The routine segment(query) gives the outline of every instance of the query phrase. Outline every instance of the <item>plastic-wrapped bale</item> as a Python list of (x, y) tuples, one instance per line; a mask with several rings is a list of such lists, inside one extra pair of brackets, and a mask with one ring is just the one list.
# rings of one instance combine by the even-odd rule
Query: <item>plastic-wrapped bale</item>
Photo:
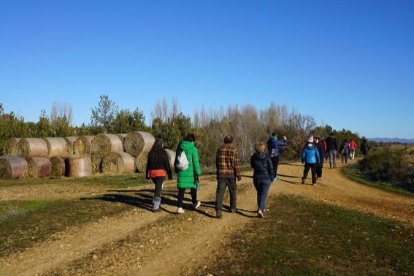
[(131, 132), (126, 135), (124, 142), (124, 147), (125, 151), (135, 157), (141, 156), (142, 158), (142, 153), (144, 152), (148, 153), (153, 145), (155, 141), (155, 139), (153, 135), (147, 132), (137, 131), (133, 132)]
[(0, 178), (10, 179), (14, 179), (25, 178), (28, 176), (28, 164), (26, 160), (24, 158), (16, 156), (4, 157), (0, 157)]
[(73, 150), (75, 155), (83, 155), (90, 154), (91, 152), (91, 142), (94, 138), (96, 136), (81, 136), (77, 138), (73, 145)]
[(10, 156), (17, 156), (18, 154), (17, 144), (20, 139), (21, 138), (8, 138), (10, 139), (6, 140), (4, 151), (5, 155)]
[(168, 149), (165, 149), (168, 155), (170, 166), (172, 171), (174, 171), (174, 164), (176, 156), (176, 152), (172, 150)]
[(129, 154), (125, 152), (113, 152), (104, 156), (101, 163), (101, 167), (102, 173), (111, 175), (132, 173), (135, 172), (135, 158), (133, 157)]
[(70, 177), (80, 177), (91, 176), (92, 174), (92, 166), (91, 157), (86, 155), (82, 156), (72, 156), (67, 159), (66, 158), (66, 163), (68, 175)]
[(69, 153), (70, 155), (74, 154), (74, 142), (79, 138), (76, 136), (68, 136), (70, 137), (65, 137), (66, 142), (67, 141)]
[(17, 146), (17, 151), (18, 155), (27, 159), (27, 158), (32, 157), (48, 157), (48, 148), (46, 140), (45, 140), (41, 138), (22, 138), (18, 141)]
[(28, 167), (28, 173), (30, 177), (46, 177), (51, 175), (52, 169), (52, 165), (49, 159), (44, 157), (31, 157), (27, 159)]
[(52, 167), (51, 176), (56, 177), (60, 177), (65, 176), (66, 169), (65, 158), (56, 156), (52, 157), (51, 156), (50, 160)]
[(50, 156), (55, 156), (66, 157), (69, 155), (70, 151), (68, 147), (68, 143), (66, 139), (61, 137), (46, 137), (45, 140), (47, 144), (49, 157)]

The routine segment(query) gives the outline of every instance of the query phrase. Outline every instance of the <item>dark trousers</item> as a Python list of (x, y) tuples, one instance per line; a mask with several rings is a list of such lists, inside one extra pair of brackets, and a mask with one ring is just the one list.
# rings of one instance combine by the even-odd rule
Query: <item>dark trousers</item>
[[(183, 202), (186, 188), (178, 188), (178, 207), (182, 207), (183, 206)], [(190, 190), (193, 204), (197, 203), (197, 189), (195, 188), (191, 188)]]
[(322, 173), (323, 165), (319, 164), (317, 164), (316, 167), (316, 174), (318, 178), (321, 178), (322, 177)]
[(154, 177), (156, 178), (152, 178), (152, 180), (155, 185), (154, 197), (161, 197), (161, 195), (162, 185), (165, 179), (165, 177)]
[(230, 195), (230, 208), (233, 210), (237, 209), (236, 208), (236, 196), (237, 188), (236, 179), (234, 178), (219, 178), (218, 181), (216, 192), (216, 207), (215, 205), (216, 212), (221, 212), (222, 208), (222, 204), (226, 187), (228, 187)]
[(312, 180), (312, 184), (315, 184), (316, 182), (316, 163), (305, 163), (304, 171), (303, 176), (304, 181), (307, 177), (309, 171), (311, 168)]
[(271, 157), (272, 165), (273, 163), (274, 173), (273, 177), (274, 179), (277, 175), (278, 166), (279, 160), (279, 156), (273, 156), (275, 157)]
[(258, 177), (254, 177), (253, 181), (257, 192), (257, 200), (258, 208), (264, 213), (268, 192), (271, 184), (271, 180), (269, 176), (256, 176)]

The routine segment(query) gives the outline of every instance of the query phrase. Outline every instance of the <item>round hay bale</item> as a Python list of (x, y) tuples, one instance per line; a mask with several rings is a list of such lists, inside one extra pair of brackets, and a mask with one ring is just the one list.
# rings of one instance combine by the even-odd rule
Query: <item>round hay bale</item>
[(114, 152), (112, 153), (106, 154), (102, 160), (101, 165), (102, 173), (112, 175), (127, 173), (133, 173), (135, 170), (135, 160), (130, 154), (123, 152)]
[(60, 177), (65, 176), (66, 167), (65, 163), (65, 159), (62, 157), (54, 156), (50, 158), (50, 160), (52, 167), (51, 176), (56, 177)]
[(91, 158), (92, 157), (88, 156), (83, 155), (85, 156), (72, 156), (67, 159), (66, 160), (66, 164), (69, 178), (70, 177), (80, 177), (91, 176), (92, 174), (92, 167)]
[(70, 137), (65, 137), (66, 142), (67, 140), (69, 154), (71, 155), (74, 154), (74, 142), (79, 138), (76, 136), (68, 136)]
[(112, 152), (123, 152), (123, 145), (121, 140), (119, 136), (114, 134), (98, 134), (91, 142), (91, 154), (103, 157), (103, 156)]
[(50, 176), (50, 175), (52, 171), (52, 165), (49, 159), (44, 157), (31, 157), (27, 159), (28, 167), (28, 173), (30, 177), (45, 177)]
[(73, 150), (75, 155), (81, 155), (90, 154), (91, 152), (91, 141), (93, 140), (95, 136), (81, 136), (77, 138), (73, 145)]
[(148, 158), (148, 152), (143, 152), (138, 156), (136, 157), (135, 161), (136, 169), (138, 172), (145, 173), (146, 169), (147, 162)]
[(69, 154), (68, 143), (66, 139), (61, 137), (46, 137), (45, 140), (47, 144), (48, 152), (49, 156), (56, 156), (67, 157)]
[(18, 155), (17, 144), (20, 139), (21, 138), (9, 138), (5, 143), (4, 154), (8, 156), (16, 156)]
[(18, 155), (27, 159), (27, 158), (34, 157), (48, 157), (48, 148), (47, 143), (44, 139), (40, 138), (22, 138), (18, 141), (17, 145), (17, 149)]
[(28, 164), (26, 160), (24, 158), (16, 156), (11, 156), (13, 157), (0, 157), (0, 178), (11, 179), (15, 179), (24, 178), (28, 176)]
[(92, 169), (93, 174), (100, 173), (102, 171), (101, 168), (101, 164), (103, 157), (100, 155), (91, 155), (91, 159)]
[(174, 169), (174, 165), (176, 154), (176, 152), (172, 150), (169, 149), (165, 149), (168, 155), (170, 166), (172, 170)]
[(131, 132), (127, 134), (124, 141), (124, 145), (125, 151), (135, 157), (141, 156), (142, 152), (146, 152), (148, 153), (155, 141), (155, 139), (153, 135), (147, 132), (137, 131), (133, 132)]

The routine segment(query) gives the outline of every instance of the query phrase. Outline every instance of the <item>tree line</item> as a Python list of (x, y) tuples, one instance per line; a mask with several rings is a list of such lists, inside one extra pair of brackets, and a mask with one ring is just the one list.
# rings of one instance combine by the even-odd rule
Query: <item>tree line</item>
[(164, 98), (156, 103), (151, 114), (150, 126), (146, 124), (146, 119), (142, 111), (138, 108), (132, 111), (128, 109), (121, 109), (106, 95), (101, 95), (96, 107), (91, 108), (91, 123), (78, 126), (72, 126), (73, 113), (70, 104), (54, 103), (49, 114), (42, 110), (37, 122), (25, 122), (24, 118), (13, 113), (4, 113), (3, 106), (0, 102), (0, 155), (4, 155), (4, 147), (7, 140), (13, 137), (62, 137), (88, 135), (95, 135), (101, 133), (125, 133), (138, 130), (151, 132), (155, 137), (163, 137), (166, 147), (175, 150), (179, 142), (186, 133), (194, 133), (196, 137), (196, 143), (202, 164), (209, 167), (214, 165), (216, 149), (222, 144), (223, 137), (227, 134), (231, 134), (238, 149), (241, 161), (247, 162), (254, 150), (255, 142), (266, 142), (271, 132), (276, 132), (279, 137), (287, 136), (290, 143), (289, 147), (284, 148), (281, 158), (290, 160), (298, 158), (300, 151), (309, 135), (327, 137), (331, 131), (335, 133), (339, 141), (352, 138), (359, 143), (361, 139), (358, 134), (348, 130), (335, 130), (329, 125), (317, 125), (315, 119), (311, 116), (302, 114), (285, 106), (273, 103), (267, 108), (260, 110), (251, 105), (221, 107), (217, 109), (207, 109), (203, 107), (195, 111), (192, 117), (186, 115), (179, 111), (178, 104), (175, 99), (170, 103)]

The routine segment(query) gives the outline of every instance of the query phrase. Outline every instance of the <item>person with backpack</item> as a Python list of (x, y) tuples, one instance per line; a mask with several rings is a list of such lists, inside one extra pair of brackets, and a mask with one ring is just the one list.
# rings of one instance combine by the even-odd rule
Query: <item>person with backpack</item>
[(146, 178), (152, 180), (155, 185), (154, 195), (153, 202), (153, 212), (157, 212), (161, 211), (160, 207), (161, 203), (161, 192), (164, 181), (167, 176), (171, 181), (172, 177), (172, 173), (169, 160), (168, 155), (163, 146), (163, 139), (158, 137), (155, 141), (151, 149), (148, 154), (146, 169)]
[(272, 132), (271, 136), (268, 140), (267, 142), (268, 150), (270, 155), (274, 170), (273, 171), (273, 176), (272, 176), (274, 180), (277, 180), (277, 173), (279, 161), (280, 149), (288, 145), (287, 138), (286, 136), (283, 136), (283, 141), (279, 140), (278, 139), (276, 132)]
[(355, 152), (356, 152), (357, 145), (353, 138), (351, 138), (349, 143), (350, 153), (350, 159), (354, 160), (355, 156)]
[(228, 187), (230, 196), (230, 213), (236, 213), (237, 199), (236, 195), (237, 189), (236, 178), (239, 182), (241, 179), (241, 177), (239, 164), (238, 151), (233, 145), (233, 138), (231, 135), (227, 135), (224, 139), (224, 145), (219, 148), (216, 153), (216, 172), (217, 178), (216, 201), (215, 207), (216, 211), (216, 218), (222, 218), (222, 203), (226, 187)]
[(321, 179), (322, 177), (323, 164), (324, 162), (325, 148), (324, 144), (320, 142), (320, 138), (318, 137), (315, 137), (314, 139), (316, 149), (317, 148), (320, 158), (319, 162), (316, 165), (316, 174), (318, 179)]
[(343, 163), (347, 164), (348, 159), (350, 151), (349, 143), (348, 143), (347, 139), (344, 139), (340, 147), (341, 157), (342, 165)]
[(201, 202), (197, 200), (197, 192), (199, 183), (199, 177), (202, 173), (200, 168), (198, 152), (196, 146), (194, 145), (195, 141), (195, 137), (194, 134), (187, 134), (184, 139), (179, 144), (176, 151), (175, 170), (178, 175), (177, 180), (178, 196), (177, 213), (182, 214), (185, 212), (183, 208), (183, 202), (186, 189), (190, 189), (192, 201), (192, 205), (194, 209), (198, 209), (201, 204)]
[(264, 218), (265, 206), (269, 189), (273, 179), (274, 174), (272, 161), (269, 154), (265, 152), (265, 145), (262, 143), (257, 143), (255, 147), (256, 152), (252, 155), (250, 160), (251, 166), (254, 170), (253, 177), (253, 181), (257, 194), (258, 216)]
[(318, 151), (313, 144), (314, 140), (312, 135), (308, 140), (308, 141), (307, 145), (303, 148), (301, 155), (301, 160), (303, 165), (304, 163), (304, 170), (302, 180), (302, 184), (304, 184), (308, 174), (309, 170), (311, 170), (312, 178), (312, 185), (316, 185), (317, 181), (316, 166), (316, 164), (320, 162), (320, 156)]
[(330, 137), (326, 138), (327, 150), (329, 154), (329, 158), (330, 168), (336, 168), (336, 156), (338, 148), (338, 145), (337, 140), (333, 132), (328, 136)]

